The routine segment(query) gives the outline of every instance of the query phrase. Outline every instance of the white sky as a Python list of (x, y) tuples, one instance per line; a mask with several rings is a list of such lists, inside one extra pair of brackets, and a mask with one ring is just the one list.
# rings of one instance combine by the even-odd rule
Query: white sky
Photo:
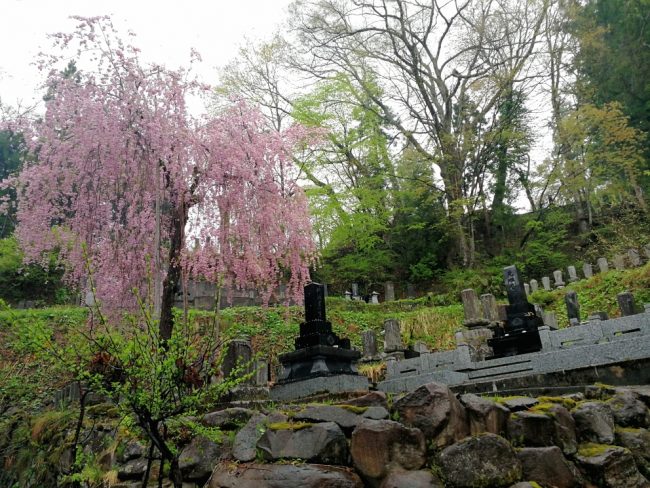
[(69, 15), (93, 16), (110, 14), (121, 36), (125, 39), (128, 29), (138, 34), (133, 43), (142, 49), (142, 59), (167, 65), (171, 68), (189, 65), (190, 49), (194, 48), (201, 54), (203, 61), (196, 71), (204, 82), (212, 84), (217, 81), (217, 67), (225, 64), (236, 55), (245, 38), (260, 39), (270, 36), (286, 17), (286, 8), (291, 0), (40, 0), (0, 0), (0, 99), (4, 105), (16, 106), (19, 101), (25, 106), (39, 100), (43, 94), (36, 90), (42, 75), (31, 64), (39, 51), (49, 51), (51, 44), (45, 35), (56, 32), (70, 32), (76, 23)]

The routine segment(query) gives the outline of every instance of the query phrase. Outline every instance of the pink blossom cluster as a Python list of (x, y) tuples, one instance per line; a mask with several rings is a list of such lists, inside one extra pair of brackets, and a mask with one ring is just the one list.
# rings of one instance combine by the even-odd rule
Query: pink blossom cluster
[[(238, 287), (253, 285), (266, 292), (267, 299), (278, 282), (287, 282), (292, 297), (299, 299), (315, 254), (306, 199), (290, 172), (292, 151), (309, 137), (305, 130), (297, 126), (281, 133), (270, 129), (255, 109), (240, 103), (216, 117), (197, 119), (187, 114), (186, 96), (206, 87), (189, 79), (186, 71), (140, 64), (137, 48), (124, 45), (117, 37), (108, 18), (78, 18), (80, 24), (73, 33), (53, 36), (58, 54), (44, 56), (41, 68), (47, 71), (48, 94), (44, 116), (11, 121), (11, 130), (23, 132), (31, 157), (14, 182), (19, 191), (18, 225), (16, 233), (28, 262), (43, 260), (44, 252), (56, 248), (66, 268), (67, 279), (76, 284), (86, 283), (91, 269), (97, 297), (106, 310), (132, 309), (136, 304), (132, 289), (147, 290), (150, 278), (162, 279), (171, 260), (179, 260), (185, 278), (196, 278)], [(71, 49), (91, 59), (94, 69), (64, 74), (59, 67)], [(175, 217), (182, 220), (182, 244), (178, 255), (169, 256)], [(161, 263), (159, 273), (155, 272), (156, 263)]]

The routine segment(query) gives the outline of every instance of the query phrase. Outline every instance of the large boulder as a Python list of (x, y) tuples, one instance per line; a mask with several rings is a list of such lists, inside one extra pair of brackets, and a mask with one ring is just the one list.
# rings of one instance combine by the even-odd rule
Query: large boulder
[(179, 456), (179, 465), (185, 480), (199, 480), (203, 481), (207, 480), (217, 463), (222, 460), (230, 458), (231, 454), (231, 444), (227, 437), (223, 437), (222, 442), (217, 443), (201, 435), (197, 435), (192, 440), (181, 452)]
[(245, 425), (255, 412), (252, 410), (245, 408), (235, 407), (209, 413), (204, 415), (201, 421), (204, 425), (211, 427), (217, 427), (223, 430), (235, 430)]
[(349, 453), (347, 441), (340, 427), (333, 421), (313, 424), (295, 423), (269, 424), (266, 430), (257, 443), (257, 446), (265, 460), (272, 461), (283, 459), (303, 459), (309, 462), (324, 464), (339, 464), (344, 465), (348, 463)]
[(599, 487), (612, 488), (650, 488), (650, 482), (641, 475), (636, 466), (631, 451), (622, 447), (589, 443), (581, 445), (575, 459), (578, 464), (591, 480)]
[(502, 405), (491, 400), (486, 399), (474, 394), (464, 394), (459, 398), (466, 410), (469, 422), (470, 435), (475, 435), (486, 432), (502, 435), (506, 432), (508, 418), (510, 411)]
[(246, 464), (222, 463), (217, 466), (210, 480), (206, 486), (210, 488), (342, 488), (363, 488), (363, 484), (358, 475), (348, 468), (313, 464)]
[(521, 464), (514, 450), (506, 440), (495, 434), (487, 433), (465, 439), (444, 449), (438, 457), (447, 486), (468, 488), (501, 487), (507, 487), (521, 479), (522, 471)]
[(556, 446), (549, 447), (525, 448), (518, 451), (517, 455), (522, 465), (524, 479), (534, 481), (545, 486), (552, 486), (556, 488), (576, 488), (584, 485), (580, 474), (574, 464), (565, 458), (560, 448)]
[(527, 410), (533, 407), (540, 402), (535, 398), (523, 396), (513, 396), (500, 399), (499, 402), (500, 403), (507, 408), (512, 412), (516, 412), (523, 411)]
[(417, 470), (423, 466), (426, 460), (425, 455), (425, 441), (424, 436), (420, 430), (406, 427), (400, 423), (388, 420), (365, 420), (355, 428), (352, 434), (351, 445), (351, 453), (354, 466), (372, 486), (378, 486), (381, 480), (393, 469)]
[(630, 450), (635, 460), (637, 466), (639, 470), (646, 478), (650, 479), (650, 431), (645, 429), (623, 428), (616, 429), (616, 444), (626, 448)]
[(445, 484), (429, 470), (421, 470), (413, 471), (395, 470), (390, 473), (383, 481), (380, 488), (444, 488)]
[(445, 385), (434, 383), (429, 383), (418, 388), (395, 402), (393, 407), (398, 413), (400, 422), (408, 426), (420, 429), (427, 439), (432, 441), (435, 446), (444, 447), (465, 438), (469, 433), (469, 427), (465, 410), (451, 390)]
[(614, 397), (607, 402), (612, 409), (615, 423), (623, 427), (629, 427), (644, 428), (650, 426), (650, 413), (645, 403), (640, 400), (638, 394), (629, 390), (618, 390)]
[(117, 465), (117, 472), (119, 480), (137, 480), (142, 479), (147, 467), (148, 462), (146, 458), (137, 458), (126, 462), (122, 465)]
[(260, 414), (254, 414), (245, 425), (236, 435), (233, 444), (232, 455), (237, 461), (244, 462), (253, 461), (256, 457), (256, 445), (264, 430), (264, 425), (267, 420), (267, 416)]
[(579, 405), (571, 412), (575, 422), (578, 440), (584, 442), (589, 442), (603, 444), (612, 444), (614, 440), (614, 420), (611, 408), (608, 404), (601, 402), (584, 402)]

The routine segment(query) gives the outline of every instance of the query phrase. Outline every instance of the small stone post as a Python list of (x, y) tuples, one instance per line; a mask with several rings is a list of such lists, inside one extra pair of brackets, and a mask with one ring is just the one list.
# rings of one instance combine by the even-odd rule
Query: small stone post
[(583, 272), (586, 279), (589, 279), (593, 277), (593, 269), (591, 264), (585, 263), (583, 266)]
[(636, 310), (634, 297), (632, 293), (628, 291), (617, 294), (617, 300), (622, 316), (628, 316), (636, 314)]
[(549, 291), (551, 291), (551, 287), (550, 278), (545, 276), (546, 277), (542, 277), (542, 282), (544, 290)]
[(379, 299), (378, 301), (379, 293), (375, 291), (374, 290), (371, 294), (371, 299), (370, 303), (373, 304), (379, 304)]
[(530, 284), (531, 292), (534, 293), (538, 291), (539, 287), (538, 281), (534, 279), (532, 279), (531, 281), (530, 279)]
[(394, 284), (390, 281), (385, 283), (385, 301), (394, 301), (395, 299), (395, 293)]
[(567, 310), (567, 316), (571, 325), (578, 325), (580, 322), (580, 308), (576, 291), (568, 291), (565, 295), (565, 302)]
[(348, 300), (352, 300), (352, 293), (348, 290), (346, 290), (345, 293), (345, 299)]
[(404, 349), (401, 337), (400, 325), (398, 320), (394, 319), (388, 319), (384, 321), (384, 352), (387, 353), (402, 351)]

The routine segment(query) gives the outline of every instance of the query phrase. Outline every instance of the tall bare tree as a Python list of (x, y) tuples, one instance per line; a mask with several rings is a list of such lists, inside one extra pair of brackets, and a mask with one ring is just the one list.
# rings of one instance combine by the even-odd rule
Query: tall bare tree
[(474, 164), (483, 163), (477, 155), (478, 133), (487, 126), (486, 120), (495, 117), (497, 104), (514, 85), (529, 77), (530, 59), (537, 54), (547, 8), (547, 0), (532, 0), (521, 2), (510, 0), (299, 0), (292, 6), (292, 24), (302, 56), (294, 58), (296, 67), (324, 79), (342, 70), (362, 88), (366, 79), (378, 79), (383, 96), (371, 85), (366, 89), (385, 123), (390, 125), (409, 145), (429, 160), (444, 184), (448, 214), (452, 221), (457, 249), (450, 249), (449, 262), (459, 257), (463, 265), (471, 266), (474, 258), (472, 236), (468, 217), (472, 194), (476, 194), (476, 186), (467, 182), (477, 173)]

